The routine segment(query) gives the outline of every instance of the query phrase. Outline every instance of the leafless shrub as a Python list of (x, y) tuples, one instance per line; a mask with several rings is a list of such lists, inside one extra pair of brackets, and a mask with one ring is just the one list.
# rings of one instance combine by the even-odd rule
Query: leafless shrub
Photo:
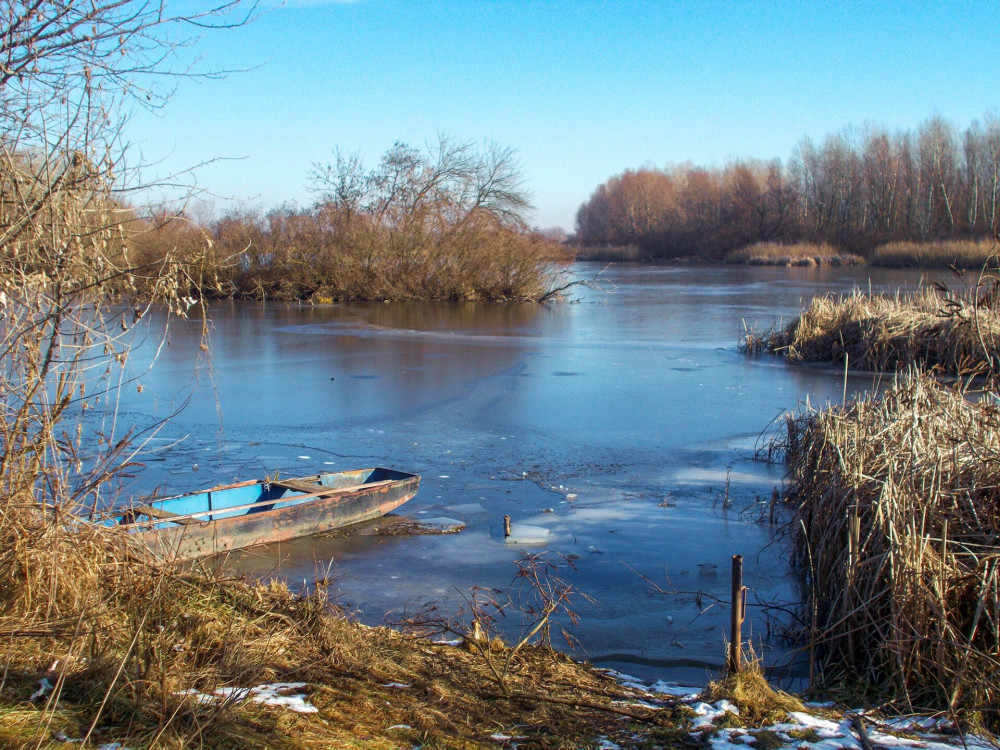
[[(365, 170), (358, 157), (337, 153), (329, 165), (314, 164), (310, 177), (319, 201), (309, 209), (282, 207), (264, 213), (246, 208), (231, 212), (204, 229), (211, 234), (213, 247), (200, 271), (200, 292), (212, 297), (325, 301), (344, 300), (539, 300), (549, 291), (558, 268), (570, 260), (562, 245), (527, 227), (524, 214), (530, 206), (514, 151), (491, 145), (479, 150), (472, 144), (443, 137), (424, 153), (398, 143), (388, 151), (374, 170)], [(175, 249), (159, 230), (136, 237), (137, 246), (150, 263)]]
[[(506, 591), (475, 586), (462, 595), (465, 607), (454, 615), (443, 615), (431, 604), (401, 624), (408, 630), (421, 634), (446, 633), (463, 638), (467, 648), (481, 657), (501, 690), (507, 692), (507, 678), (517, 666), (519, 654), (528, 646), (551, 647), (551, 629), (555, 624), (568, 644), (575, 643), (569, 631), (553, 619), (560, 615), (574, 625), (579, 619), (570, 607), (571, 597), (581, 594), (556, 574), (559, 565), (543, 555), (526, 553), (515, 562), (516, 570), (515, 577)], [(511, 646), (503, 641), (498, 623), (512, 612), (521, 617), (515, 642)]]

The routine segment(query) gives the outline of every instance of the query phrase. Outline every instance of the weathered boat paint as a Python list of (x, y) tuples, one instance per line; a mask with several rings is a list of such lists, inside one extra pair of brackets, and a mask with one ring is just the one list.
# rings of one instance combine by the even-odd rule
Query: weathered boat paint
[(248, 481), (215, 487), (201, 492), (161, 499), (117, 510), (100, 520), (106, 525), (119, 524), (128, 531), (131, 542), (160, 558), (170, 560), (187, 560), (313, 535), (380, 517), (397, 508), (416, 494), (420, 479), (418, 475), (378, 467), (340, 472), (325, 472), (300, 478)]

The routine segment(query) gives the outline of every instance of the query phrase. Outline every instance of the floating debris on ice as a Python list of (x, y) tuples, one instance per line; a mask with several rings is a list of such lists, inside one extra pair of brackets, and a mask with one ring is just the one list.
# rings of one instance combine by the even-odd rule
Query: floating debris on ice
[(371, 535), (386, 536), (448, 534), (462, 532), (466, 527), (466, 523), (452, 518), (440, 517), (416, 520), (387, 516), (378, 525), (361, 528), (355, 532), (357, 536), (367, 536)]
[(453, 533), (461, 531), (466, 528), (466, 524), (462, 521), (446, 517), (434, 517), (436, 518), (422, 519), (419, 523), (419, 530), (428, 533)]

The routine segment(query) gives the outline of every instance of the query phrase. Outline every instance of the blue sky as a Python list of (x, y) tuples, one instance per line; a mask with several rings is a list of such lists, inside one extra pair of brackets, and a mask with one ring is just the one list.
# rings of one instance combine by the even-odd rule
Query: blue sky
[(686, 162), (717, 167), (734, 157), (785, 158), (804, 136), (818, 140), (842, 127), (870, 122), (892, 129), (911, 129), (936, 112), (962, 128), (1000, 106), (1000, 2), (789, 2), (488, 0), (429, 2), (393, 0), (293, 0), (264, 13), (247, 27), (203, 36), (197, 48), (205, 68), (247, 69), (220, 80), (184, 81), (160, 115), (137, 114), (125, 135), (159, 175), (221, 157), (197, 171), (197, 185), (212, 194), (216, 211), (233, 199), (268, 208), (286, 201), (310, 204), (306, 175), (312, 162), (327, 160), (334, 147), (360, 153), (369, 167), (397, 140), (421, 147), (443, 133), (461, 140), (496, 143), (518, 149), (535, 207), (534, 224), (572, 229), (575, 212), (601, 182), (624, 169)]

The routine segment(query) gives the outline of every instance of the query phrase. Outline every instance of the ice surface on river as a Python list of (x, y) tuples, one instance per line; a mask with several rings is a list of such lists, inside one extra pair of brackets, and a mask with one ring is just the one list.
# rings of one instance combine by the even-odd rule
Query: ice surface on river
[[(544, 552), (561, 565), (558, 575), (588, 597), (572, 600), (581, 622), (570, 629), (581, 645), (573, 654), (605, 665), (702, 683), (723, 660), (731, 556), (742, 553), (752, 600), (787, 602), (796, 596), (781, 544), (772, 544), (767, 504), (784, 470), (752, 461), (758, 438), (777, 417), (809, 396), (812, 404), (842, 398), (842, 373), (793, 367), (768, 359), (749, 360), (735, 350), (744, 322), (766, 328), (792, 316), (815, 293), (867, 285), (869, 269), (769, 269), (615, 266), (605, 271), (606, 293), (580, 289), (580, 304), (530, 305), (401, 304), (306, 305), (222, 304), (212, 307), (211, 371), (193, 372), (202, 353), (199, 321), (174, 321), (156, 366), (147, 374), (143, 358), (155, 351), (155, 336), (128, 361), (144, 392), (122, 391), (118, 420), (101, 426), (111, 442), (114, 424), (149, 428), (181, 408), (149, 441), (131, 488), (136, 494), (184, 492), (231, 480), (386, 465), (422, 474), (420, 493), (396, 513), (414, 520), (445, 517), (467, 525), (461, 533), (436, 536), (366, 536), (305, 540), (252, 551), (239, 564), (249, 573), (284, 577), (294, 587), (307, 586), (328, 566), (340, 603), (369, 625), (397, 620), (425, 602), (455, 613), (472, 585), (508, 590), (519, 554)], [(760, 607), (750, 607), (745, 628), (769, 664), (780, 662), (784, 649)], [(545, 541), (523, 549), (503, 541), (503, 515), (550, 531)], [(848, 391), (873, 387), (871, 377), (851, 375)], [(517, 634), (521, 618), (506, 617), (503, 624)], [(715, 577), (699, 574), (706, 564), (719, 572)], [(578, 269), (585, 276), (602, 270), (593, 266)]]

